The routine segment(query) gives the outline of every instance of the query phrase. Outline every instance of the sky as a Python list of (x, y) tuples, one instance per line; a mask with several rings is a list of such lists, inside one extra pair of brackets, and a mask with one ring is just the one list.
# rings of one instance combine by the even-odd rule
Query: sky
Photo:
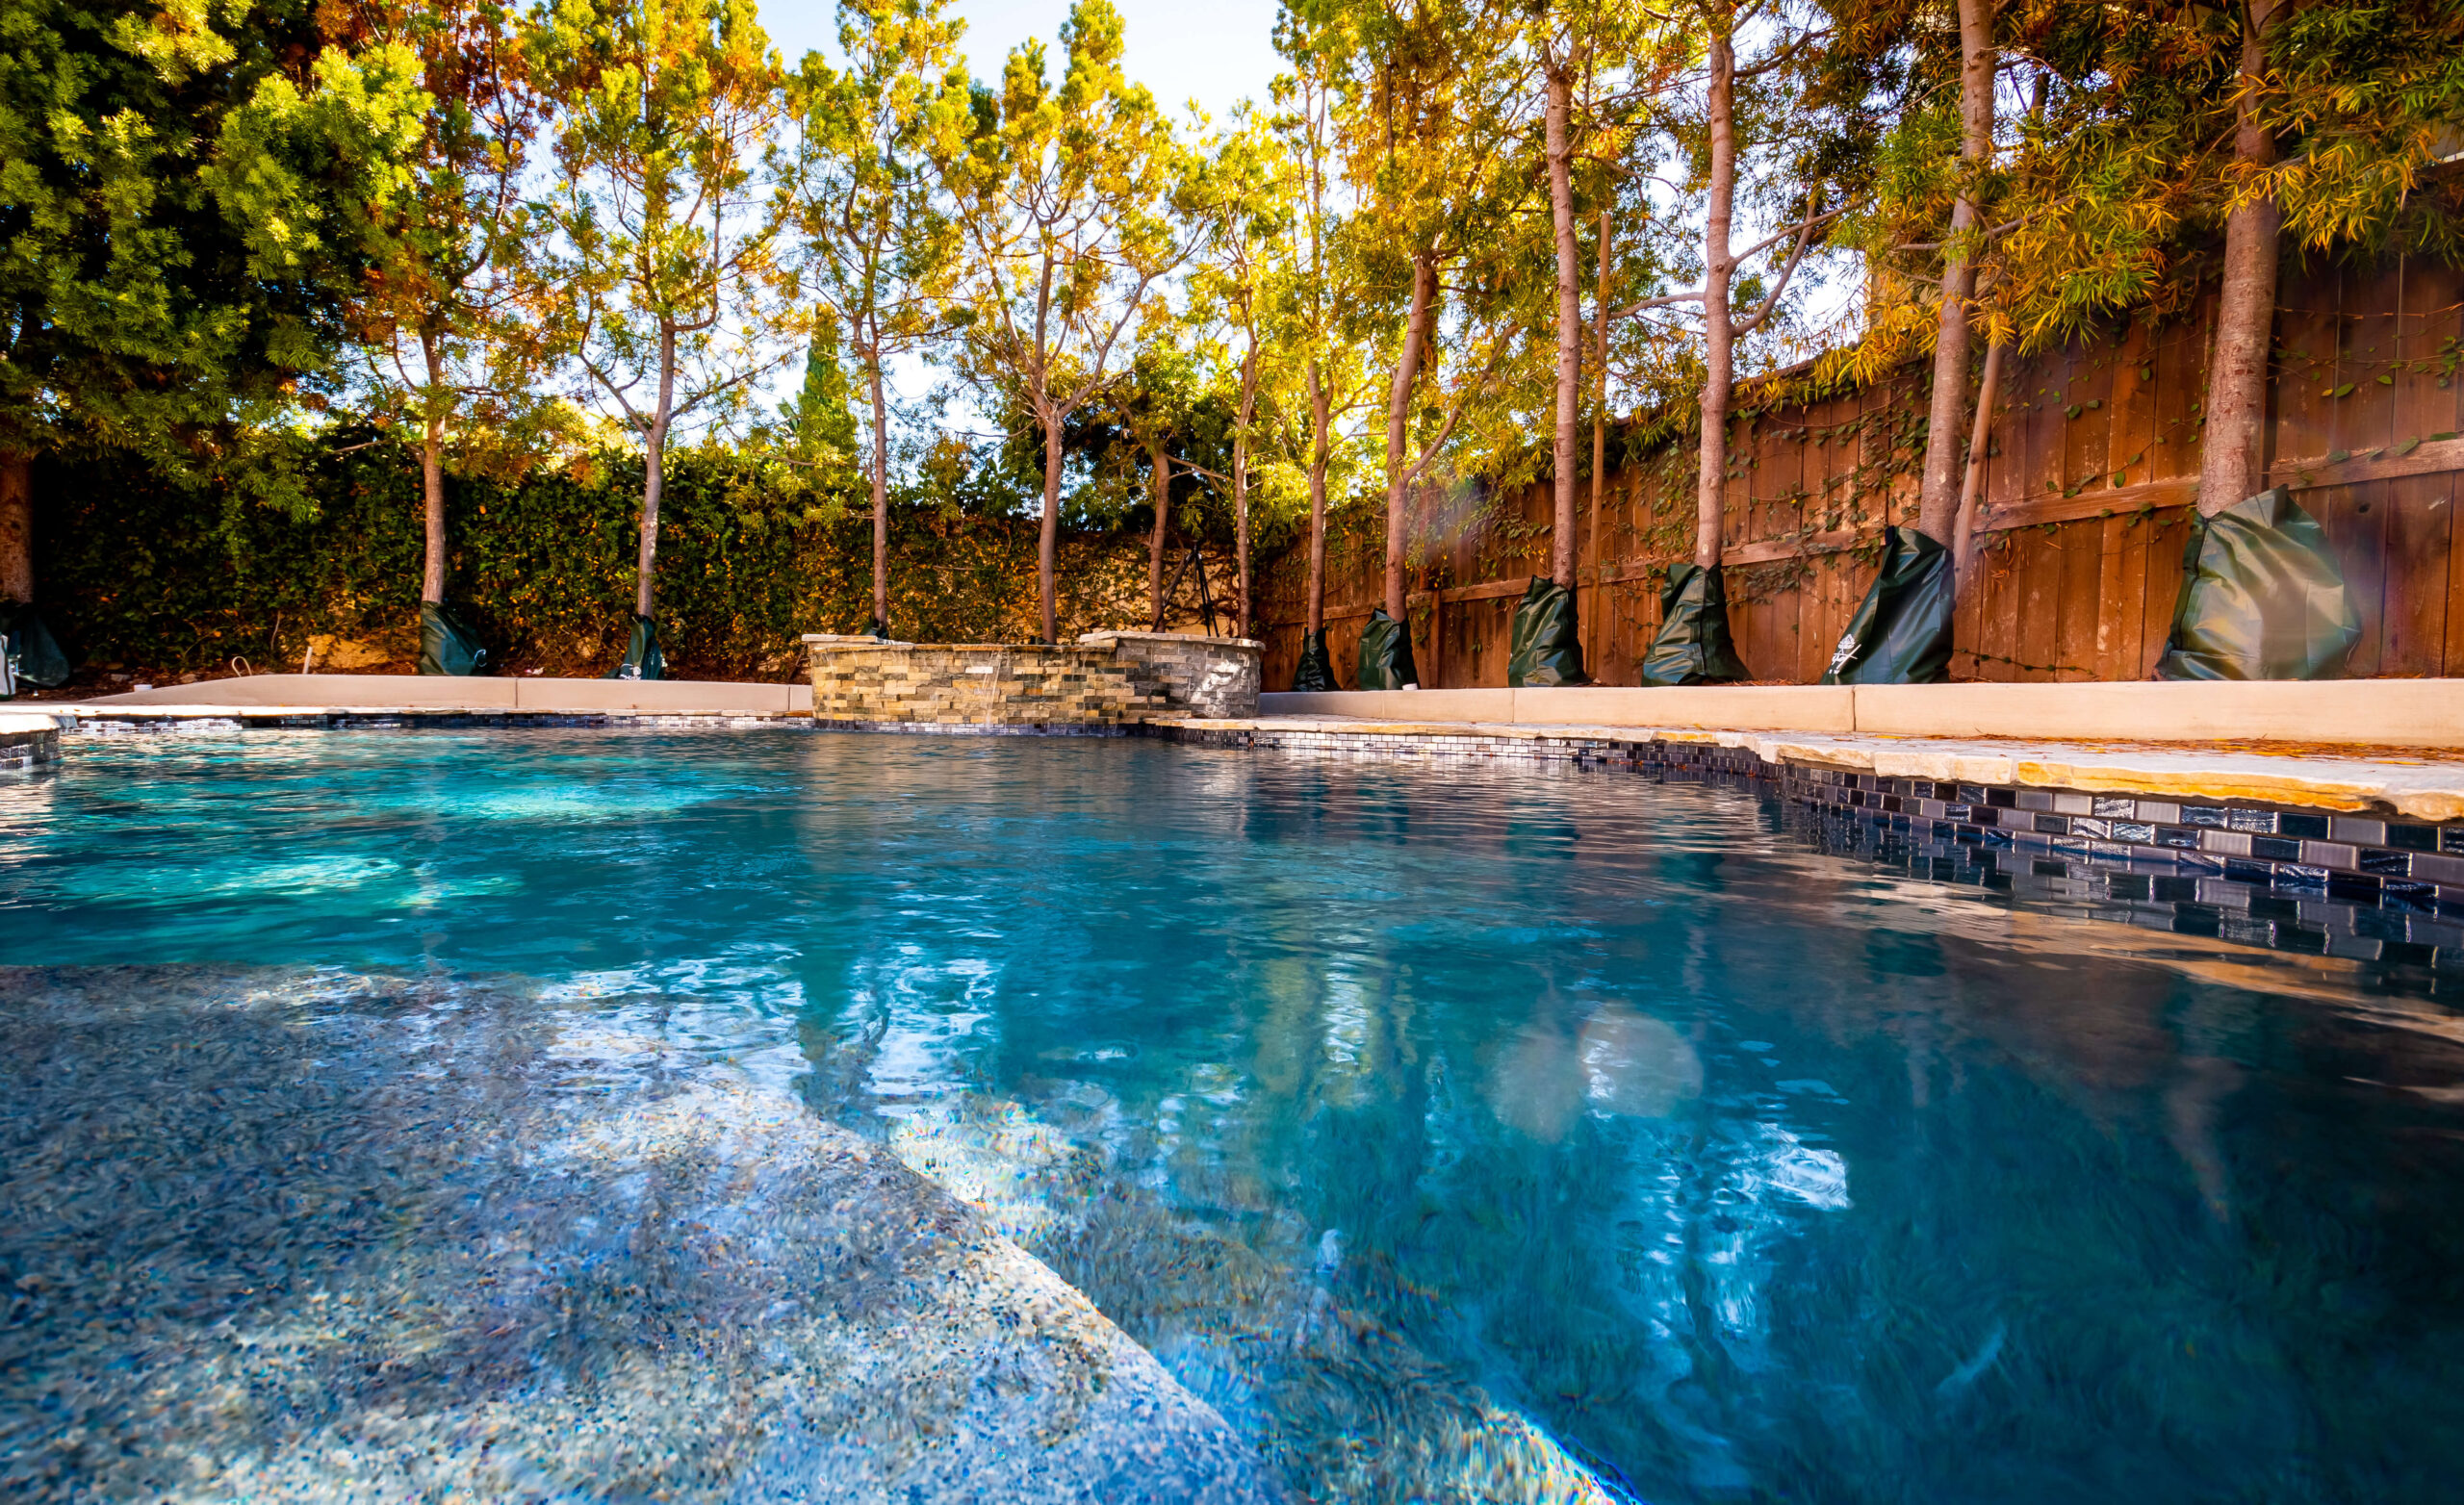
[[(1124, 20), (1125, 66), (1130, 78), (1147, 86), (1175, 119), (1193, 98), (1215, 119), (1223, 120), (1234, 103), (1245, 97), (1263, 106), (1280, 62), (1270, 43), (1278, 5), (1269, 0), (1113, 0)], [(1055, 78), (1059, 71), (1059, 32), (1069, 11), (1068, 0), (957, 0), (950, 10), (969, 23), (962, 44), (975, 78), (995, 81), (1008, 51), (1032, 36), (1045, 38)], [(762, 0), (759, 16), (772, 40), (790, 65), (811, 49), (835, 57), (835, 5), (829, 0)]]

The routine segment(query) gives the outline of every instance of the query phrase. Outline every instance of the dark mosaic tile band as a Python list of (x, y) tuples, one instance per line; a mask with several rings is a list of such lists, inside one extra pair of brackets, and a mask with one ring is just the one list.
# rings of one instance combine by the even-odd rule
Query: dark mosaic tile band
[(2200, 804), (2169, 799), (1939, 781), (1766, 763), (1751, 750), (1669, 742), (1161, 727), (1160, 734), (1197, 744), (1446, 761), (1541, 761), (1631, 770), (1669, 781), (1713, 782), (1756, 788), (1789, 809), (1796, 831), (1823, 851), (1876, 861), (1914, 876), (2077, 907), (2100, 917), (2156, 930), (2451, 975), (2464, 984), (2464, 822), (2440, 825), (2245, 803)]

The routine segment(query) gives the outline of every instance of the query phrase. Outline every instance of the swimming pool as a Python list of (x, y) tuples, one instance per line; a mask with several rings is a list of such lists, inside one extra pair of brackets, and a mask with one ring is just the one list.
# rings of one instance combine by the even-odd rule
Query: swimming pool
[[(0, 1269), (19, 1284), (2, 1360), (11, 1479), (58, 1493), (134, 1497), (144, 1469), (57, 1441), (64, 1428), (155, 1448), (169, 1354), (203, 1331), (300, 1330), (356, 1262), (476, 1236), (461, 1217), (345, 1183), (427, 1174), (461, 1187), (500, 1143), (535, 1177), (548, 1140), (473, 1129), (536, 1093), (650, 1105), (689, 1087), (715, 1105), (775, 1101), (878, 1145), (979, 1207), (1213, 1411), (1290, 1497), (1934, 1500), (2445, 1498), (2464, 1459), (2464, 1037), (2438, 1000), (2391, 997), (2366, 970), (2242, 956), (1910, 880), (1819, 852), (1803, 817), (1749, 793), (1611, 774), (1408, 767), (1112, 741), (579, 731), (247, 734), (79, 741), (58, 771), (0, 783), (0, 997), (10, 1031)], [(186, 1222), (175, 1250), (34, 1279), (72, 1215)], [(179, 1412), (195, 1479), (331, 1409), (290, 1391), (236, 1421)], [(337, 1144), (382, 1101), (433, 1160), (348, 1161)], [(286, 1093), (239, 1091), (270, 1053), (321, 1092), (315, 1133), (285, 1131)], [(777, 1318), (774, 1303), (654, 1346), (699, 1354)], [(695, 1485), (708, 1498), (757, 1498), (749, 1465), (714, 1454)], [(535, 1346), (467, 1381), (510, 1393), (548, 1383)], [(615, 1497), (545, 1460), (537, 1497)], [(231, 1021), (315, 1021), (277, 1049)], [(500, 1071), (527, 1019), (565, 1032)], [(217, 1167), (205, 1187), (169, 1174), (202, 1156)], [(763, 1144), (818, 1133), (772, 1116)]]

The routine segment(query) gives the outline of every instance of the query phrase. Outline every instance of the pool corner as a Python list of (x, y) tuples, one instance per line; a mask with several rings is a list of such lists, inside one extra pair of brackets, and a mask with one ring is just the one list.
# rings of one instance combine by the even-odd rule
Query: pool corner
[(58, 762), (61, 743), (59, 721), (51, 715), (0, 709), (0, 773), (28, 771)]

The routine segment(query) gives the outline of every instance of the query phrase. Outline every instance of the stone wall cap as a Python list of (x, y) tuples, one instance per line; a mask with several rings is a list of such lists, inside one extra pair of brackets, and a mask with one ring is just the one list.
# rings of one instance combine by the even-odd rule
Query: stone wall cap
[(1080, 635), (1076, 642), (1082, 645), (1092, 646), (1122, 641), (1138, 641), (1190, 643), (1227, 648), (1264, 650), (1263, 640), (1244, 638), (1221, 637), (1199, 633), (1163, 633), (1142, 631), (1104, 629)]
[(1090, 644), (1083, 639), (1074, 643), (1053, 644), (1030, 643), (958, 643), (882, 640), (860, 635), (843, 636), (806, 633), (800, 641), (809, 645), (835, 650), (911, 650), (928, 651), (1031, 653), (1078, 653), (1090, 648), (1108, 647), (1108, 643)]

